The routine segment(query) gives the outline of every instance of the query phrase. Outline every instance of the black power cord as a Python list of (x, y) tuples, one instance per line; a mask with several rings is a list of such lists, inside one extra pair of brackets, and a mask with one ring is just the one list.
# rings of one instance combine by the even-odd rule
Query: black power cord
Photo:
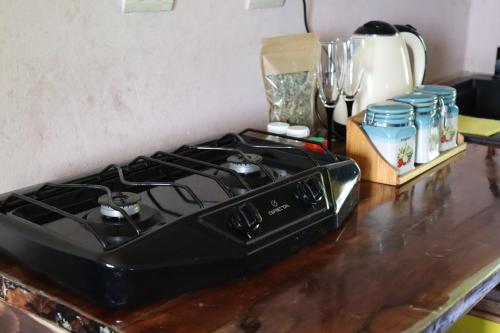
[(303, 17), (305, 29), (308, 34), (310, 31), (308, 23), (307, 12), (307, 5), (306, 0), (302, 0), (303, 6)]

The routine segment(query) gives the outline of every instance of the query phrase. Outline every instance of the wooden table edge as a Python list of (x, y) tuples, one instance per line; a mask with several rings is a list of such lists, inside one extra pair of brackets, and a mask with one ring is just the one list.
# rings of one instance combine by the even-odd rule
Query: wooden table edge
[(428, 333), (433, 332), (442, 332), (449, 328), (464, 315), (470, 311), (475, 305), (500, 283), (500, 258), (473, 275), (462, 283), (451, 293), (448, 301), (441, 307), (444, 311), (433, 311), (427, 316), (405, 331), (405, 333), (422, 332)]

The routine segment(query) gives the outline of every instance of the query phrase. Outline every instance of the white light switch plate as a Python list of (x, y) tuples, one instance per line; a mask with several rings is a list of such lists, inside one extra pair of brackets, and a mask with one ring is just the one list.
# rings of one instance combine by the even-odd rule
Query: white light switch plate
[(246, 2), (246, 10), (251, 9), (266, 8), (281, 7), (285, 4), (285, 0), (245, 0)]
[(171, 11), (173, 8), (175, 0), (122, 0), (122, 13), (141, 12), (168, 11)]

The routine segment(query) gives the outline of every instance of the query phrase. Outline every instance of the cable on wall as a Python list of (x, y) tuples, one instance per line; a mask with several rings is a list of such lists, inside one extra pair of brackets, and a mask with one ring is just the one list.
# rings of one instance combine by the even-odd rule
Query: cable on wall
[(308, 32), (309, 34), (310, 31), (308, 23), (307, 12), (307, 5), (306, 0), (302, 0), (303, 6), (303, 16), (304, 24), (306, 32)]

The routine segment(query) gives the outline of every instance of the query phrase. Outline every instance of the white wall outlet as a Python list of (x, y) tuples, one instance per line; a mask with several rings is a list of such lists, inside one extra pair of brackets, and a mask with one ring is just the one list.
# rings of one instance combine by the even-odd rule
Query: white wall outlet
[(175, 0), (122, 0), (122, 13), (141, 12), (167, 11), (173, 10)]
[(284, 6), (285, 0), (245, 0), (246, 2), (246, 9), (252, 9), (265, 8), (282, 7)]

